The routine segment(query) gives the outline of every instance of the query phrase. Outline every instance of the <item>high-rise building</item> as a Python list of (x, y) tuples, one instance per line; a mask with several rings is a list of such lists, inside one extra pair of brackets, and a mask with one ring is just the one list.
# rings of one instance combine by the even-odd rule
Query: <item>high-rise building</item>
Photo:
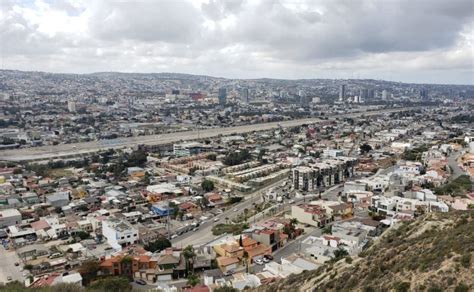
[(382, 100), (387, 100), (388, 98), (388, 91), (387, 90), (383, 90), (382, 93)]
[(359, 97), (359, 102), (362, 102), (367, 100), (369, 95), (369, 90), (365, 88), (361, 89), (360, 88)]
[(219, 104), (221, 105), (225, 105), (227, 101), (227, 92), (226, 88), (219, 88), (218, 94)]
[(68, 110), (70, 112), (76, 112), (76, 105), (75, 101), (69, 100), (67, 104)]
[(424, 100), (428, 99), (428, 91), (424, 89), (422, 89), (419, 91), (419, 95), (422, 100)]
[(248, 88), (244, 88), (242, 91), (242, 98), (245, 103), (249, 103), (249, 90)]
[(340, 86), (339, 97), (339, 101), (342, 102), (344, 101), (346, 93), (346, 87), (344, 84)]
[(368, 99), (370, 100), (374, 100), (375, 98), (375, 90), (373, 88), (369, 88), (371, 89), (368, 89)]

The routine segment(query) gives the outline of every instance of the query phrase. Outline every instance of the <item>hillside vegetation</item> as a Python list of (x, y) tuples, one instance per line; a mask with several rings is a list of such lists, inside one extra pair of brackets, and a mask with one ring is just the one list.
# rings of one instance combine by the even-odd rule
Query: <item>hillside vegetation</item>
[(423, 216), (414, 221), (402, 223), (386, 232), (380, 239), (356, 258), (330, 263), (314, 271), (306, 271), (301, 274), (292, 276), (268, 286), (259, 287), (256, 291), (428, 291), (432, 292), (439, 291), (474, 291), (474, 211), (465, 212), (431, 213)]

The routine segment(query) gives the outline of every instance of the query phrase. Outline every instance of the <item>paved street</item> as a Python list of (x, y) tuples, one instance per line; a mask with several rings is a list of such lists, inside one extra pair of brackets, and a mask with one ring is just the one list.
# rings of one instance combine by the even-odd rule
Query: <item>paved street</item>
[(452, 152), (448, 157), (448, 164), (449, 166), (452, 170), (452, 174), (449, 179), (452, 180), (453, 180), (462, 175), (465, 174), (464, 170), (460, 167), (459, 166), (457, 160), (462, 153), (462, 151)]
[[(210, 241), (217, 236), (212, 235), (212, 227), (217, 224), (221, 223), (225, 223), (225, 217), (230, 221), (235, 217), (239, 215), (245, 208), (251, 208), (253, 203), (257, 202), (261, 199), (261, 195), (265, 192), (274, 187), (282, 183), (278, 181), (257, 191), (252, 193), (245, 196), (244, 201), (235, 206), (229, 207), (229, 209), (225, 211), (221, 214), (211, 219), (207, 222), (200, 225), (198, 230), (194, 232), (190, 231), (172, 240), (173, 246), (180, 247), (184, 247), (188, 245), (193, 245), (202, 244)], [(214, 219), (219, 218), (219, 221), (215, 222)], [(233, 211), (237, 209), (237, 212)]]
[[(13, 279), (10, 281), (16, 281), (23, 282), (22, 270), (22, 266), (21, 262), (19, 258), (14, 251), (10, 250), (5, 250), (5, 248), (0, 245), (0, 283), (5, 283), (10, 282), (6, 279), (10, 276)], [(15, 266), (15, 262), (21, 263), (19, 266)]]

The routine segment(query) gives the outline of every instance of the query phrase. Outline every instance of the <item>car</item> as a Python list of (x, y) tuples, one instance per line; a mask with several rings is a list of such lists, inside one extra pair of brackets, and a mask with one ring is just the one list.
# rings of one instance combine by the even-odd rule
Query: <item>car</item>
[(230, 270), (225, 272), (222, 274), (225, 276), (230, 276), (235, 272), (232, 270)]
[(17, 262), (14, 263), (15, 266), (19, 266), (19, 263)]
[(238, 209), (236, 208), (232, 211), (237, 212), (238, 212)]
[(295, 202), (295, 200), (291, 200), (287, 203), (292, 204), (296, 203)]
[(173, 234), (171, 237), (171, 239), (175, 239), (174, 238), (178, 237), (178, 234)]
[(7, 281), (12, 281), (12, 277), (10, 276), (8, 276), (7, 279)]
[(269, 260), (273, 260), (273, 256), (271, 255), (264, 255), (264, 259), (265, 258)]
[(135, 283), (141, 285), (146, 285), (147, 284), (144, 280), (140, 279), (135, 280)]
[(215, 218), (214, 221), (214, 222), (218, 222), (220, 219), (219, 218)]
[(265, 262), (261, 259), (256, 259), (255, 262), (257, 265), (263, 265), (264, 263)]
[(199, 228), (195, 227), (197, 228), (192, 229), (193, 232), (195, 232), (199, 230)]

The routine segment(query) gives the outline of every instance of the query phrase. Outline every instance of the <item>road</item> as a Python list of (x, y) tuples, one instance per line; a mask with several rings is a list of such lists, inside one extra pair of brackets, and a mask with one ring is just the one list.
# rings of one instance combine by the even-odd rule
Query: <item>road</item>
[[(192, 232), (192, 231), (186, 233), (171, 240), (171, 241), (175, 247), (184, 247), (188, 245), (196, 245), (206, 243), (214, 239), (216, 236), (212, 235), (212, 227), (216, 224), (225, 223), (227, 217), (229, 221), (236, 217), (246, 208), (251, 208), (253, 203), (261, 200), (262, 194), (272, 188), (282, 183), (278, 181), (245, 196), (243, 202), (231, 207), (225, 211), (221, 214), (216, 216), (208, 221), (200, 225), (197, 231)], [(217, 217), (218, 221), (214, 221)], [(237, 212), (233, 211), (237, 209)]]
[[(17, 255), (13, 250), (7, 250), (0, 244), (0, 283), (4, 283), (11, 282), (6, 279), (11, 276), (12, 280), (10, 281), (18, 281), (21, 283), (23, 282), (22, 269), (21, 261)], [(15, 266), (15, 262), (21, 263), (19, 266)]]
[[(0, 151), (0, 160), (9, 161), (26, 161), (43, 160), (85, 154), (96, 152), (100, 150), (113, 148), (116, 149), (141, 145), (160, 145), (173, 143), (186, 140), (191, 140), (215, 137), (221, 135), (222, 136), (274, 129), (280, 127), (290, 127), (320, 122), (325, 120), (318, 118), (306, 118), (287, 121), (263, 123), (249, 125), (229, 127), (206, 129), (198, 131), (187, 131), (155, 135), (121, 138), (110, 140), (106, 143), (103, 141), (95, 141), (47, 146), (6, 150)], [(363, 115), (368, 116), (378, 115), (416, 109), (414, 108), (396, 108), (374, 111), (367, 111), (337, 115), (337, 118), (351, 118), (358, 117)], [(335, 119), (332, 116), (330, 120)]]
[(461, 151), (454, 152), (449, 155), (448, 158), (448, 164), (452, 171), (452, 173), (449, 179), (452, 180), (453, 180), (462, 175), (465, 174), (464, 170), (459, 166), (457, 160), (462, 153), (462, 149)]

